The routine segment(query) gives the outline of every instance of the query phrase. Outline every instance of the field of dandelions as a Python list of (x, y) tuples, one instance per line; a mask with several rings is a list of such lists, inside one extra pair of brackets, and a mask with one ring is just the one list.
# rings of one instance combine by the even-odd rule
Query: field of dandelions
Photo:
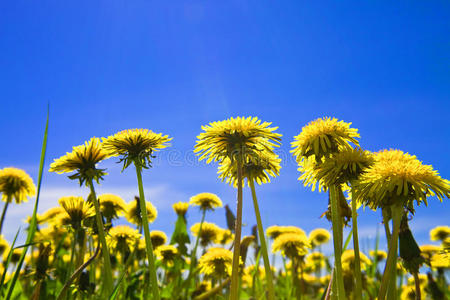
[[(244, 118), (239, 117), (211, 123), (201, 128), (194, 151), (200, 160), (218, 165), (218, 179), (235, 187), (237, 201), (224, 208), (221, 199), (211, 191), (194, 195), (184, 202), (172, 203), (177, 220), (170, 232), (154, 230), (151, 223), (158, 217), (157, 209), (146, 196), (142, 180), (142, 172), (158, 172), (158, 168), (152, 168), (152, 159), (170, 145), (171, 137), (145, 129), (127, 129), (105, 138), (92, 138), (53, 161), (49, 170), (44, 170), (48, 124), (44, 134), (39, 175), (36, 182), (23, 170), (12, 167), (0, 169), (0, 192), (4, 203), (0, 223), (0, 231), (9, 224), (4, 222), (8, 206), (18, 205), (27, 200), (34, 201), (34, 211), (29, 212), (26, 241), (8, 240), (0, 235), (0, 299), (272, 299), (449, 299), (450, 227), (439, 223), (430, 232), (430, 244), (418, 245), (408, 225), (418, 205), (427, 205), (427, 201), (442, 201), (450, 196), (450, 182), (442, 178), (432, 166), (422, 163), (416, 156), (394, 149), (369, 152), (360, 147), (358, 130), (349, 123), (332, 118), (320, 118), (305, 125), (291, 143), (292, 153), (298, 165), (300, 185), (322, 192), (324, 206), (323, 227), (307, 232), (295, 226), (271, 226), (263, 228), (257, 195), (259, 184), (270, 184), (270, 179), (279, 174), (281, 160), (274, 151), (281, 143), (281, 134), (271, 124), (252, 117)], [(48, 171), (58, 173), (89, 191), (88, 198), (60, 194), (59, 205), (37, 215), (42, 174)], [(136, 171), (136, 197), (126, 200), (115, 194), (96, 194), (96, 187), (109, 177), (101, 161), (112, 159)], [(360, 251), (358, 240), (358, 218), (364, 218), (363, 206), (379, 212), (388, 248), (379, 247), (378, 238), (367, 253)], [(248, 237), (241, 234), (243, 201), (251, 201), (257, 222)], [(212, 222), (225, 213), (228, 228), (222, 228)], [(189, 217), (189, 210), (201, 210), (201, 220), (194, 220)], [(331, 242), (335, 252), (331, 255), (323, 254), (322, 247)], [(251, 199), (243, 199), (243, 189), (251, 189)], [(125, 219), (128, 225), (117, 225), (118, 219)], [(348, 236), (343, 234), (343, 227), (351, 229)]]

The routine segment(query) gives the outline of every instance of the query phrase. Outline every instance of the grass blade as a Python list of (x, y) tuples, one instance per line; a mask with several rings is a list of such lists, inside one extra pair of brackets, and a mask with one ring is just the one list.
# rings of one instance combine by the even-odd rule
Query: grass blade
[(345, 242), (343, 249), (344, 252), (347, 248), (351, 239), (353, 231), (353, 230), (352, 228), (348, 235)]
[(15, 248), (14, 248), (16, 240), (20, 231), (20, 227), (17, 232), (11, 245), (11, 246), (10, 250), (6, 259), (3, 263), (4, 263), (4, 271), (1, 278), (0, 283), (0, 296), (4, 295), (3, 294), (3, 288), (4, 282), (9, 264), (11, 259), (12, 254)]
[(9, 300), (11, 297), (21, 269), (29, 246), (33, 239), (35, 234), (37, 225), (36, 223), (37, 211), (42, 181), (43, 170), (44, 166), (46, 150), (47, 146), (48, 130), (49, 116), (49, 106), (47, 109), (47, 114), (45, 130), (43, 140), (41, 151), (38, 179), (37, 192), (33, 213), (29, 228), (27, 237), (26, 242), (27, 245), (22, 253), (15, 272), (13, 277), (8, 285), (7, 295), (5, 299)]

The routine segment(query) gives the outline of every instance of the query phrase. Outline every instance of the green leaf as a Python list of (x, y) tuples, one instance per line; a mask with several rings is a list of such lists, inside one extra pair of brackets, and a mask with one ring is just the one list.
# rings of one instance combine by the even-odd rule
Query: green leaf
[(188, 233), (186, 223), (183, 217), (182, 216), (178, 216), (178, 218), (176, 222), (174, 231), (171, 238), (170, 244), (177, 244), (179, 252), (183, 255), (187, 255), (187, 249), (186, 244), (189, 244), (190, 242), (189, 234)]

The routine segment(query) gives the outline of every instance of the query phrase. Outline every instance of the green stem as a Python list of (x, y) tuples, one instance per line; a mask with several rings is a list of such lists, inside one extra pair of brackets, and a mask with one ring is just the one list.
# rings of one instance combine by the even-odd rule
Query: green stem
[(335, 269), (336, 277), (335, 277), (338, 295), (338, 299), (346, 299), (345, 292), (342, 270), (341, 256), (342, 254), (342, 238), (341, 234), (342, 228), (342, 220), (339, 211), (339, 197), (337, 189), (339, 189), (334, 185), (329, 186), (331, 207), (332, 216), (333, 238), (334, 249), (335, 259)]
[(104, 229), (103, 224), (102, 215), (101, 215), (99, 202), (97, 198), (92, 179), (89, 181), (89, 185), (96, 214), (95, 216), (96, 220), (99, 238), (102, 248), (102, 252), (104, 263), (104, 273), (105, 278), (104, 283), (104, 289), (107, 293), (107, 296), (111, 294), (113, 287), (113, 281), (111, 264), (109, 250), (107, 246)]
[(285, 275), (287, 295), (286, 299), (290, 299), (290, 297), (292, 293), (291, 285), (291, 281), (289, 277), (289, 274), (287, 266), (286, 259), (284, 255), (280, 256), (282, 257), (283, 266), (285, 271)]
[(294, 293), (297, 300), (301, 300), (301, 291), (299, 282), (299, 278), (297, 270), (298, 268), (298, 261), (296, 258), (292, 258), (291, 260), (291, 264), (292, 272), (291, 270), (292, 276), (292, 281), (294, 289)]
[(421, 295), (420, 280), (418, 274), (418, 272), (417, 272), (413, 273), (413, 274), (415, 285), (415, 300), (420, 300), (422, 299)]
[[(66, 284), (68, 280), (67, 280), (72, 273), (75, 268), (76, 270), (76, 266), (74, 269), (74, 260), (76, 248), (77, 241), (78, 229), (75, 229), (73, 236), (73, 240), (71, 250), (71, 254), (69, 267), (64, 276), (64, 280), (66, 281)], [(70, 292), (69, 294), (66, 298), (66, 300), (70, 300), (72, 295)]]
[(2, 231), (2, 230), (5, 217), (8, 206), (12, 199), (10, 198), (12, 198), (9, 194), (8, 197), (3, 209), (0, 221), (0, 235)]
[(378, 297), (379, 300), (382, 300), (386, 298), (386, 293), (389, 285), (389, 293), (390, 299), (395, 299), (397, 294), (396, 289), (396, 272), (397, 254), (398, 238), (401, 218), (402, 216), (402, 206), (392, 206), (391, 208), (393, 224), (392, 234), (390, 237), (388, 253), (385, 269), (383, 275)]
[(356, 300), (361, 300), (362, 298), (362, 280), (361, 273), (360, 256), (358, 236), (357, 215), (356, 201), (355, 201), (353, 197), (352, 198), (351, 202), (352, 210), (352, 216), (353, 238), (353, 245), (355, 258), (354, 267), (354, 274), (356, 283), (354, 296)]
[(204, 221), (205, 220), (206, 210), (202, 210), (202, 216), (201, 220), (194, 247), (191, 254), (191, 259), (190, 263), (188, 276), (186, 282), (186, 291), (185, 296), (187, 299), (190, 286), (190, 283), (192, 275), (193, 270), (197, 256), (197, 250)]
[(86, 235), (85, 230), (81, 228), (77, 234), (77, 241), (79, 245), (79, 252), (77, 253), (77, 257), (75, 265), (75, 269), (76, 269), (81, 265), (83, 264), (85, 254), (86, 250)]
[(243, 199), (242, 192), (243, 188), (242, 167), (242, 160), (240, 157), (237, 161), (237, 170), (238, 184), (237, 207), (237, 214), (235, 226), (235, 236), (233, 254), (232, 272), (231, 279), (230, 300), (239, 300), (239, 272), (240, 250), (241, 233), (242, 221), (242, 205)]
[(139, 192), (140, 208), (141, 206), (142, 223), (144, 231), (146, 247), (147, 256), (149, 265), (150, 279), (152, 288), (153, 298), (155, 300), (159, 300), (160, 298), (157, 280), (156, 270), (150, 234), (148, 218), (144, 193), (142, 180), (141, 167), (138, 161), (133, 162), (135, 165), (137, 178), (138, 182)]
[(258, 234), (260, 241), (261, 247), (261, 251), (263, 258), (266, 276), (267, 285), (268, 293), (268, 300), (274, 300), (275, 296), (273, 282), (273, 278), (269, 260), (267, 248), (265, 238), (264, 230), (262, 224), (256, 193), (253, 179), (250, 179), (249, 182), (251, 190), (256, 218), (257, 222)]

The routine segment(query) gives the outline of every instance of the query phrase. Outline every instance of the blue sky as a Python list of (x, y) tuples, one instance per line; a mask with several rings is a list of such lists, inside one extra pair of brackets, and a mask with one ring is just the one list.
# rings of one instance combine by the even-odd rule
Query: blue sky
[[(173, 136), (172, 147), (160, 152), (153, 169), (144, 173), (147, 196), (159, 209), (159, 217), (151, 228), (169, 231), (175, 219), (170, 205), (200, 192), (214, 192), (234, 209), (235, 191), (216, 179), (216, 166), (197, 162), (191, 151), (202, 124), (235, 116), (256, 116), (277, 126), (283, 135), (281, 175), (268, 185), (257, 188), (264, 225), (297, 225), (308, 231), (318, 226), (328, 228), (330, 224), (319, 217), (326, 208), (326, 195), (310, 191), (297, 181), (298, 173), (289, 152), (291, 142), (307, 122), (322, 116), (333, 116), (351, 123), (360, 130), (362, 147), (374, 151), (386, 148), (397, 148), (416, 155), (427, 164), (432, 164), (444, 178), (450, 178), (450, 135), (448, 120), (450, 109), (449, 37), (450, 3), (446, 1), (172, 1), (48, 1), (32, 2), (19, 0), (0, 2), (0, 106), (3, 143), (0, 149), (0, 167), (14, 166), (26, 169), (36, 180), (47, 102), (50, 102), (50, 125), (46, 171), (51, 161), (93, 136), (106, 136), (127, 128), (147, 128)], [(436, 225), (450, 225), (448, 203), (439, 203), (437, 199), (430, 199), (428, 208), (420, 207), (411, 225), (420, 242), (428, 242), (428, 230)], [(45, 172), (40, 212), (54, 205), (61, 195), (86, 195), (87, 191), (65, 176)], [(97, 190), (117, 193), (129, 201), (137, 193), (135, 175), (132, 169), (120, 174), (120, 167), (111, 160), (102, 164), (111, 173)], [(32, 208), (31, 203), (9, 208), (4, 232), (10, 239)], [(370, 241), (380, 223), (380, 213), (360, 212), (361, 239)], [(255, 221), (248, 191), (246, 190), (244, 210), (245, 234)], [(222, 210), (207, 216), (207, 220), (225, 225), (224, 214)], [(199, 221), (197, 210), (190, 210), (190, 224)]]

